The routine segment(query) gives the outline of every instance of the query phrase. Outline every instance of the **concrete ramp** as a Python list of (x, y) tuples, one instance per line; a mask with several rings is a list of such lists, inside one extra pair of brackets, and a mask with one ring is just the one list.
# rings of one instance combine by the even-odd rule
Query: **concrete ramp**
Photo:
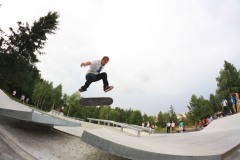
[(70, 121), (59, 118), (40, 111), (35, 110), (21, 103), (19, 103), (11, 99), (1, 90), (0, 91), (0, 116), (13, 120), (15, 120), (19, 122), (28, 123), (29, 126), (34, 126), (39, 125), (48, 127), (59, 126), (66, 126), (77, 127), (81, 126), (81, 123), (75, 122)]
[(130, 159), (143, 160), (149, 159), (154, 160), (164, 159), (165, 160), (219, 160), (223, 159), (230, 153), (240, 147), (240, 114), (236, 114), (231, 116), (215, 120), (207, 127), (203, 131), (185, 133), (167, 134), (154, 134), (149, 136), (139, 137), (131, 136), (124, 134), (119, 133), (105, 128), (103, 129), (96, 129), (92, 130), (84, 131), (82, 136), (82, 140), (87, 143), (93, 146), (101, 149), (113, 154)]

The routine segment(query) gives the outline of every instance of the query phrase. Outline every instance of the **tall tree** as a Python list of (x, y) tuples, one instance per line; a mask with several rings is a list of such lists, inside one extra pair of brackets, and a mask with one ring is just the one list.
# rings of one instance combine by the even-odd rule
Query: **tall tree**
[(224, 61), (224, 68), (220, 71), (220, 75), (216, 78), (217, 84), (218, 87), (216, 91), (216, 95), (218, 98), (220, 100), (224, 98), (229, 99), (231, 94), (234, 93), (239, 93), (240, 91), (240, 74), (234, 66), (234, 65), (226, 61)]
[(132, 112), (130, 119), (130, 124), (141, 125), (142, 123), (142, 116), (140, 111), (138, 110), (136, 110)]
[(190, 105), (188, 107), (189, 111), (187, 115), (187, 117), (192, 124), (193, 124), (199, 120), (210, 116), (211, 115), (213, 115), (214, 111), (213, 113), (213, 108), (211, 104), (208, 100), (205, 100), (203, 96), (200, 96), (199, 99), (196, 95), (192, 95), (191, 100), (189, 103)]
[(20, 92), (24, 93), (27, 95), (31, 95), (34, 87), (36, 83), (40, 80), (41, 76), (39, 71), (36, 66), (36, 63), (39, 62), (36, 53), (43, 54), (41, 50), (45, 45), (47, 38), (47, 34), (53, 34), (57, 27), (58, 23), (57, 18), (58, 20), (59, 16), (57, 12), (49, 12), (46, 16), (42, 17), (37, 21), (34, 22), (33, 26), (30, 27), (28, 23), (25, 24), (21, 22), (17, 22), (18, 24), (18, 28), (16, 31), (10, 27), (10, 35), (2, 34), (0, 41), (0, 62), (1, 60), (0, 67), (0, 80), (2, 81), (4, 89), (9, 91), (14, 89), (18, 89), (17, 93)]
[(64, 110), (64, 114), (71, 117), (75, 117), (78, 112), (79, 114), (78, 109), (79, 107), (80, 109), (79, 105), (79, 101), (81, 97), (80, 96), (79, 92), (75, 92), (77, 93), (74, 93), (69, 97), (67, 101), (67, 105)]
[(170, 119), (170, 122), (174, 121), (176, 125), (177, 123), (178, 125), (178, 119), (176, 114), (174, 110), (174, 108), (171, 104), (169, 112)]
[(157, 125), (163, 128), (164, 126), (165, 128), (166, 123), (163, 116), (163, 113), (161, 111), (158, 113), (157, 122), (158, 120)]
[(106, 120), (110, 119), (110, 114), (111, 110), (112, 110), (110, 106), (103, 106), (100, 111), (100, 116), (99, 114), (100, 119), (108, 119)]

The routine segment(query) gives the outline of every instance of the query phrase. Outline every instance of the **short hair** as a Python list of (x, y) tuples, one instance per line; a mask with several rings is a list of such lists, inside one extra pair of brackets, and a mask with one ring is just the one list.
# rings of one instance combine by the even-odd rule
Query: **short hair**
[(102, 59), (102, 60), (106, 60), (105, 59), (109, 61), (109, 57), (108, 56), (104, 56)]

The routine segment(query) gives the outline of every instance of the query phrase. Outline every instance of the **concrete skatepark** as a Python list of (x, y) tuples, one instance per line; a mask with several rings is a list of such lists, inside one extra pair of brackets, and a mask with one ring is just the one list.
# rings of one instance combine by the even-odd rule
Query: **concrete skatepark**
[[(231, 159), (238, 160), (240, 155), (240, 114), (238, 114), (215, 120), (207, 127), (203, 131), (175, 134), (146, 134), (142, 133), (141, 136), (137, 136), (134, 132), (129, 130), (122, 132), (115, 127), (106, 126), (77, 121), (64, 117), (47, 114), (35, 110), (12, 100), (0, 89), (0, 115), (1, 119), (0, 132), (1, 132), (0, 139), (0, 153), (0, 158), (11, 159), (113, 159), (164, 159), (187, 159), (191, 160), (210, 159), (218, 160), (222, 159), (226, 160)], [(19, 125), (26, 125), (31, 128), (37, 126), (39, 130), (35, 130), (19, 128)], [(45, 125), (48, 129), (54, 127), (54, 132), (52, 129), (46, 130), (41, 130)]]

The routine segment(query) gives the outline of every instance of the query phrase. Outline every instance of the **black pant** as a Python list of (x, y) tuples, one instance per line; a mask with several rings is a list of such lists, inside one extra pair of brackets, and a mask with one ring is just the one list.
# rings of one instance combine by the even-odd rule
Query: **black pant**
[(170, 133), (170, 127), (167, 127), (167, 133)]
[(101, 80), (103, 81), (103, 89), (104, 89), (109, 86), (107, 78), (107, 73), (103, 72), (97, 75), (90, 73), (89, 72), (86, 76), (86, 80), (88, 81), (86, 81), (84, 86), (81, 87), (86, 90), (87, 90), (87, 89), (93, 81), (94, 82)]

